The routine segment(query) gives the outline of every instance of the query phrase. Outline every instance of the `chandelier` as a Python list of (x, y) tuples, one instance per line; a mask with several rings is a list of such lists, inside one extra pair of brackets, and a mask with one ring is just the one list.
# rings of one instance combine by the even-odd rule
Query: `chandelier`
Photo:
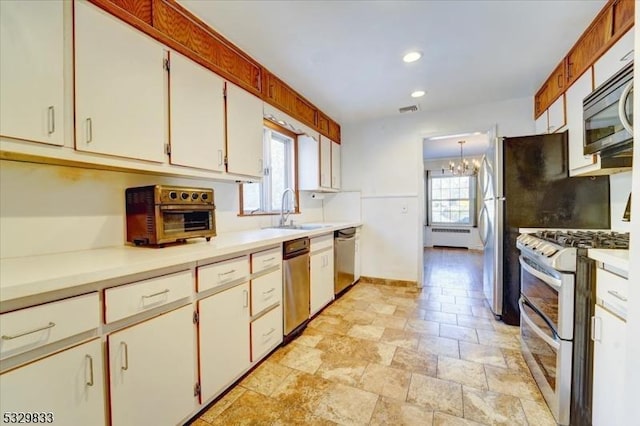
[(475, 175), (479, 172), (480, 164), (475, 158), (471, 162), (463, 158), (463, 146), (466, 141), (462, 140), (457, 142), (460, 144), (460, 159), (458, 163), (451, 161), (448, 166), (450, 173), (454, 175)]

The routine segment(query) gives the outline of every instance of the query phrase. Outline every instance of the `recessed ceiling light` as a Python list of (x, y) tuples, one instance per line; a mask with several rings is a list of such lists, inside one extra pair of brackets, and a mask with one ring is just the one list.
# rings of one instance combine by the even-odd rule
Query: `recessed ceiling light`
[(417, 51), (413, 51), (408, 53), (403, 57), (403, 61), (407, 63), (415, 62), (416, 61), (422, 57), (422, 53), (421, 53)]
[(425, 91), (421, 90), (418, 90), (411, 93), (411, 97), (416, 98), (421, 97), (425, 95)]

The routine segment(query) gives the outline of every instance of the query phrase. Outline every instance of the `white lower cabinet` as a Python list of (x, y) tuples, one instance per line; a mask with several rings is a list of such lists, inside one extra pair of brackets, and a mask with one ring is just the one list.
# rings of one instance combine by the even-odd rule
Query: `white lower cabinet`
[[(88, 342), (49, 356), (43, 359), (0, 375), (0, 405), (4, 415), (8, 412), (23, 413), (38, 413), (38, 423), (49, 423), (65, 425), (102, 425), (106, 424), (105, 407), (105, 390), (103, 376), (102, 345), (98, 338)], [(2, 424), (18, 423), (10, 418), (7, 422), (3, 415)]]
[[(113, 425), (174, 425), (186, 419), (199, 405), (193, 390), (196, 384), (195, 351), (195, 337), (192, 305), (188, 305), (108, 335), (108, 343), (111, 402), (111, 419)], [(93, 424), (89, 422), (76, 424)]]
[(356, 228), (355, 245), (354, 271), (354, 281), (358, 281), (361, 276), (361, 241), (361, 232), (360, 227)]
[(258, 361), (267, 354), (271, 350), (281, 343), (283, 339), (283, 320), (282, 305), (279, 305), (251, 323), (251, 361), (254, 362)]
[(237, 379), (250, 366), (250, 344), (249, 325), (250, 321), (249, 306), (249, 283), (244, 283), (208, 297), (198, 302), (199, 320), (200, 374), (202, 402), (206, 401), (218, 394)]
[(625, 372), (624, 368), (626, 357), (626, 322), (599, 306), (595, 307), (595, 336), (594, 348), (592, 424), (595, 426), (620, 425), (624, 424), (624, 408), (623, 399), (618, 396), (625, 385)]
[(311, 240), (310, 269), (310, 314), (313, 315), (319, 311), (334, 299), (334, 262), (333, 239), (333, 234), (317, 237)]

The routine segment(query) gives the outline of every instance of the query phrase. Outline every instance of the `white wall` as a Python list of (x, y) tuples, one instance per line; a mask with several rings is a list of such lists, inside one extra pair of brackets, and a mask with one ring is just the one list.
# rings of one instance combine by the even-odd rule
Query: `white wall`
[[(221, 234), (234, 231), (259, 228), (277, 223), (277, 216), (238, 217), (239, 204), (237, 184), (126, 173), (8, 161), (2, 160), (0, 166), (0, 258), (80, 250), (125, 244), (126, 235), (124, 191), (128, 187), (158, 184), (184, 185), (213, 188), (215, 192), (217, 234)], [(311, 200), (309, 193), (300, 193), (301, 214), (290, 216), (300, 222), (322, 221), (322, 200)]]
[[(534, 132), (533, 111), (533, 97), (527, 97), (454, 110), (416, 113), (358, 123), (344, 124), (342, 128), (342, 163), (342, 185), (344, 190), (362, 192), (362, 275), (374, 277), (421, 281), (423, 236), (425, 208), (422, 150), (422, 138), (431, 136), (487, 130), (497, 123), (499, 135), (510, 136), (530, 134)], [(405, 204), (408, 212), (402, 214)]]
[(615, 174), (610, 176), (610, 198), (611, 220), (611, 229), (620, 232), (631, 232), (631, 223), (622, 221), (624, 211), (632, 186), (632, 172), (626, 172)]

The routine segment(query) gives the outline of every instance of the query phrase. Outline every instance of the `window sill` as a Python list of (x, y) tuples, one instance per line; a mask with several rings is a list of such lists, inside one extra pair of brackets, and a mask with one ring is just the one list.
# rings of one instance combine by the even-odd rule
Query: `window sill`
[[(267, 216), (280, 216), (282, 212), (256, 212), (254, 213), (240, 213), (236, 216), (239, 217), (248, 217)], [(284, 213), (286, 214), (295, 215), (300, 214), (300, 211), (297, 211), (289, 213)]]

